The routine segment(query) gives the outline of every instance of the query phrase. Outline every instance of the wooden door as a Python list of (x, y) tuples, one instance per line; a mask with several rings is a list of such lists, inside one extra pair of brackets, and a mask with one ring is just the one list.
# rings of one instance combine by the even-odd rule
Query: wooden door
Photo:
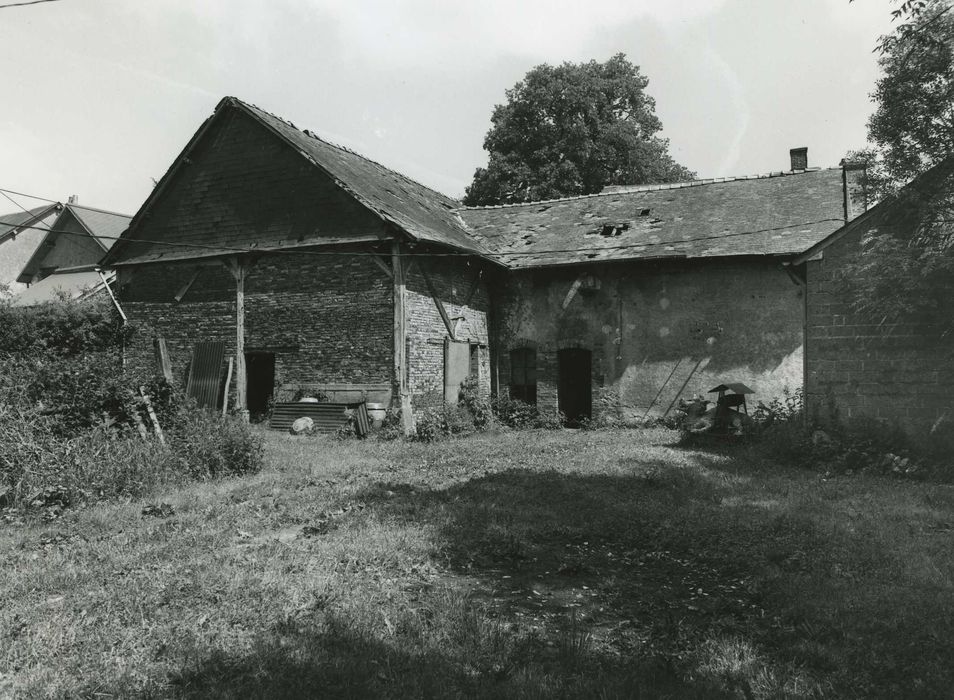
[(581, 420), (590, 418), (592, 414), (592, 356), (590, 350), (578, 349), (566, 349), (558, 352), (559, 377), (558, 392), (558, 401), (559, 409), (566, 417), (567, 425), (573, 427), (578, 426)]

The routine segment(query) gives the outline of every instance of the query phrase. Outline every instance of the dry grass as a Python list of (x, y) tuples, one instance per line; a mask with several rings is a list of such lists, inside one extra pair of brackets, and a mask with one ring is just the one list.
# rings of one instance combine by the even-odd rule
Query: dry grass
[(267, 470), (247, 478), (193, 485), (154, 496), (176, 510), (168, 517), (142, 516), (143, 500), (70, 511), (58, 521), (0, 528), (0, 550), (6, 553), (0, 581), (0, 696), (31, 697), (841, 697), (946, 697), (954, 686), (952, 624), (954, 620), (954, 488), (861, 477), (826, 481), (811, 473), (787, 471), (731, 454), (679, 448), (667, 431), (506, 433), (435, 444), (363, 443), (269, 435)]

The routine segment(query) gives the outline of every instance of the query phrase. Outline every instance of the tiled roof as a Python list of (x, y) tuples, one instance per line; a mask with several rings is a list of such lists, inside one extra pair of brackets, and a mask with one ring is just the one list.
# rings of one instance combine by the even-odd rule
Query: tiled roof
[(75, 204), (66, 204), (66, 208), (70, 210), (90, 232), (98, 243), (107, 251), (115, 244), (116, 240), (126, 229), (132, 217), (128, 215), (88, 207)]
[(468, 234), (456, 212), (462, 207), (460, 202), (425, 186), (401, 174), (347, 149), (323, 140), (307, 130), (303, 132), (289, 122), (235, 98), (225, 98), (231, 103), (246, 111), (270, 127), (309, 158), (365, 206), (418, 240), (428, 241), (479, 254), (488, 253), (481, 244)]
[[(0, 239), (2, 239), (8, 234), (17, 229), (17, 227), (36, 219), (43, 218), (54, 210), (57, 205), (49, 205), (35, 208), (27, 211), (23, 211), (6, 214), (0, 214)], [(40, 227), (44, 224), (38, 224)]]
[(769, 175), (708, 180), (663, 185), (611, 188), (598, 194), (524, 204), (469, 208), (460, 211), (471, 233), (510, 267), (519, 268), (614, 260), (663, 258), (688, 258), (751, 255), (791, 255), (806, 250), (845, 223), (841, 168), (773, 173)]

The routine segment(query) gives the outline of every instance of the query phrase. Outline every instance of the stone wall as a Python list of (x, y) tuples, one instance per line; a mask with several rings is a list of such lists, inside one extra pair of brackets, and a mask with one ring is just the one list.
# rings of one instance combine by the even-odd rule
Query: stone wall
[(859, 315), (852, 308), (847, 264), (861, 255), (861, 240), (867, 229), (860, 227), (825, 248), (820, 258), (806, 262), (807, 289), (806, 400), (810, 415), (826, 421), (836, 413), (840, 419), (851, 419), (862, 415), (886, 420), (916, 432), (924, 432), (954, 416), (954, 366), (950, 342), (940, 338), (936, 329), (913, 322), (891, 323)]
[(803, 290), (773, 258), (737, 258), (674, 262), (635, 262), (526, 271), (511, 275), (500, 290), (496, 311), (496, 335), (499, 340), (497, 373), (503, 390), (509, 385), (510, 370), (509, 351), (528, 346), (537, 349), (537, 404), (546, 411), (558, 409), (559, 350), (578, 347), (592, 352), (593, 415), (630, 421), (664, 413), (677, 397), (703, 393), (725, 381), (741, 381), (756, 391), (750, 402), (765, 401), (802, 385)]
[(456, 339), (472, 343), (473, 368), (482, 395), (490, 395), (490, 354), (488, 345), (488, 319), (489, 301), (487, 283), (488, 270), (477, 258), (439, 257), (412, 257), (406, 283), (409, 388), (415, 406), (438, 406), (443, 404), (444, 355), (444, 340), (449, 336), (430, 289), (442, 303), (446, 313), (456, 328)]

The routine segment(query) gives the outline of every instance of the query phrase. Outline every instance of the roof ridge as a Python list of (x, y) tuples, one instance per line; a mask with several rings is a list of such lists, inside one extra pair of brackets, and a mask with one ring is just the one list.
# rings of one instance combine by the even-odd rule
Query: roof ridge
[(65, 206), (69, 208), (77, 208), (120, 217), (131, 219), (133, 215), (126, 214), (110, 210), (82, 205), (81, 204), (66, 202)]
[(402, 179), (461, 205), (460, 200), (418, 181), (395, 169), (389, 167), (351, 148), (334, 142), (320, 136), (315, 132), (307, 128), (301, 129), (291, 121), (253, 104), (233, 96), (229, 98), (242, 105), (251, 108), (283, 123), (304, 135), (327, 145), (355, 156), (365, 161), (396, 175)]
[(490, 205), (464, 206), (457, 211), (467, 211), (522, 207), (568, 201), (574, 201), (594, 197), (654, 191), (681, 189), (700, 186), (752, 180), (775, 178), (818, 172), (831, 171), (841, 169), (834, 167), (827, 168), (813, 167), (801, 170), (777, 171), (761, 174), (707, 178), (689, 181), (626, 186), (612, 186), (620, 188), (609, 191), (604, 191), (582, 195), (576, 195), (535, 201)]

